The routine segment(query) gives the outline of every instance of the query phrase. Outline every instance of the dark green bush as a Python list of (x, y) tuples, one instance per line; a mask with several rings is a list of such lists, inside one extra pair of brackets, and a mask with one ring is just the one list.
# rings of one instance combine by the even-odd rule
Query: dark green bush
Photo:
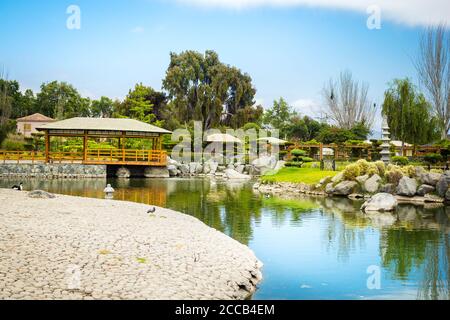
[(302, 162), (294, 162), (290, 161), (292, 162), (286, 162), (285, 165), (287, 167), (295, 167), (300, 168), (302, 166)]
[(436, 164), (443, 161), (443, 156), (441, 154), (433, 153), (429, 153), (431, 154), (426, 154), (424, 157), (424, 161), (430, 164)]
[(7, 138), (3, 141), (3, 142), (1, 146), (3, 150), (12, 151), (24, 151), (26, 148), (26, 143), (23, 141), (19, 141)]
[(407, 157), (399, 156), (393, 156), (391, 159), (392, 162), (397, 165), (408, 165), (409, 161)]
[(301, 161), (305, 163), (312, 162), (314, 161), (314, 159), (309, 157), (301, 157)]
[(306, 154), (307, 154), (305, 150), (297, 149), (293, 149), (291, 152), (291, 154), (295, 157), (299, 157), (306, 156)]

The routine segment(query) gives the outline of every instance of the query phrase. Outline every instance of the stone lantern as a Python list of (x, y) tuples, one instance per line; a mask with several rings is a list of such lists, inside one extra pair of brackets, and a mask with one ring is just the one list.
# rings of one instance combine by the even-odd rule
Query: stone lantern
[(382, 129), (382, 142), (381, 147), (382, 149), (380, 153), (381, 155), (381, 160), (387, 165), (390, 161), (390, 137), (389, 126), (387, 121), (387, 117), (383, 114)]

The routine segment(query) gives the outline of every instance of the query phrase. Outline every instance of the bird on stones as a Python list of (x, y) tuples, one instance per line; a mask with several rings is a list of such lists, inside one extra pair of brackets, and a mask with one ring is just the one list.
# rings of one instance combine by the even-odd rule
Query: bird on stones
[(22, 181), (19, 185), (15, 185), (11, 188), (14, 190), (22, 191), (23, 189), (23, 185)]
[(157, 208), (153, 207), (151, 208), (146, 212), (150, 214), (151, 213), (153, 213), (157, 210), (155, 209)]

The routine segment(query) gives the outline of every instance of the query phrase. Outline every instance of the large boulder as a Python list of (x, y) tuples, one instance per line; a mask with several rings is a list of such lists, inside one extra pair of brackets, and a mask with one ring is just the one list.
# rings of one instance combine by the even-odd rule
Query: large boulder
[(183, 175), (185, 175), (189, 174), (190, 170), (189, 165), (185, 164), (181, 164), (179, 167), (179, 169)]
[(364, 190), (369, 193), (374, 193), (378, 191), (380, 185), (379, 182), (381, 181), (381, 177), (377, 174), (374, 174), (373, 176), (368, 179), (364, 182)]
[(35, 190), (28, 193), (28, 197), (32, 198), (47, 199), (52, 199), (57, 197), (53, 194), (42, 190)]
[(116, 177), (119, 178), (130, 178), (131, 174), (130, 170), (128, 168), (124, 167), (120, 167), (116, 172)]
[(378, 211), (393, 211), (397, 207), (398, 203), (396, 199), (392, 194), (386, 193), (378, 193), (373, 196), (362, 205), (361, 210), (365, 212)]
[(203, 167), (201, 163), (195, 162), (191, 162), (189, 165), (189, 172), (191, 175), (196, 174), (202, 173), (203, 169)]
[(423, 196), (430, 193), (435, 191), (435, 187), (432, 186), (427, 184), (423, 184), (421, 185), (420, 185), (417, 191), (417, 195), (422, 196)]
[(407, 196), (411, 197), (415, 195), (417, 190), (417, 183), (415, 179), (404, 176), (400, 180), (396, 191), (398, 195)]
[(338, 183), (334, 188), (333, 194), (336, 195), (348, 196), (349, 194), (353, 193), (354, 189), (357, 187), (358, 183), (354, 181), (345, 181)]
[(231, 180), (239, 180), (250, 179), (251, 177), (251, 176), (243, 174), (240, 173), (233, 169), (226, 169), (224, 173), (224, 177)]
[(362, 175), (364, 176), (359, 176), (355, 179), (358, 183), (362, 185), (369, 179), (369, 175)]
[(170, 176), (168, 168), (164, 167), (146, 167), (144, 170), (144, 176), (147, 178), (169, 178)]
[(450, 174), (447, 170), (440, 178), (436, 185), (436, 191), (439, 196), (444, 197), (445, 197), (446, 194), (450, 184)]
[(427, 173), (422, 173), (420, 176), (420, 178), (423, 184), (434, 186), (436, 186), (436, 185), (441, 178), (442, 174), (430, 172), (425, 172)]
[(331, 179), (332, 182), (335, 183), (341, 182), (343, 180), (344, 176), (343, 172), (340, 172)]
[(167, 167), (168, 172), (171, 177), (176, 176), (177, 176), (178, 172), (177, 166), (172, 164), (169, 164)]
[(210, 172), (208, 172), (212, 174), (216, 173), (219, 163), (219, 162), (216, 161), (212, 159), (208, 161), (208, 165), (210, 169)]
[(277, 159), (273, 156), (262, 156), (252, 161), (252, 165), (255, 169), (256, 172), (262, 175), (263, 175), (267, 172), (274, 169), (277, 164)]
[(325, 188), (325, 192), (328, 194), (333, 194), (334, 190), (334, 188), (333, 183), (328, 183)]

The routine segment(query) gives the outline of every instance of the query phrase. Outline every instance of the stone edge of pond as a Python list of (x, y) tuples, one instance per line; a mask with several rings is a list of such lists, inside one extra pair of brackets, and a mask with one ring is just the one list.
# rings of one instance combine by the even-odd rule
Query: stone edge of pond
[[(57, 194), (54, 199), (30, 198), (28, 192), (0, 188), (0, 200), (2, 204), (0, 215), (4, 222), (0, 227), (4, 246), (7, 250), (3, 251), (0, 266), (0, 273), (7, 275), (0, 287), (0, 299), (247, 299), (252, 296), (262, 278), (262, 265), (251, 249), (219, 231), (208, 226), (195, 217), (168, 209), (156, 207), (156, 214), (146, 212), (152, 206), (131, 202), (77, 197)], [(89, 276), (81, 289), (68, 290), (62, 278), (71, 263), (80, 264)], [(123, 280), (127, 283), (142, 283), (142, 290), (137, 292), (135, 287), (132, 292), (113, 285)], [(149, 264), (144, 264), (140, 257), (159, 247), (161, 252), (152, 253)], [(155, 264), (166, 265), (176, 263), (172, 268), (151, 268)], [(113, 256), (123, 258), (120, 265), (114, 265)], [(91, 249), (108, 248), (102, 254)], [(112, 269), (103, 274), (99, 266)], [(187, 246), (185, 250), (177, 247), (180, 243)], [(93, 236), (86, 242), (86, 233)], [(57, 245), (48, 239), (58, 239)], [(105, 285), (105, 276), (111, 285)], [(73, 247), (74, 242), (78, 246), (75, 251)], [(55, 257), (47, 256), (50, 251)], [(47, 284), (39, 286), (40, 282)]]

